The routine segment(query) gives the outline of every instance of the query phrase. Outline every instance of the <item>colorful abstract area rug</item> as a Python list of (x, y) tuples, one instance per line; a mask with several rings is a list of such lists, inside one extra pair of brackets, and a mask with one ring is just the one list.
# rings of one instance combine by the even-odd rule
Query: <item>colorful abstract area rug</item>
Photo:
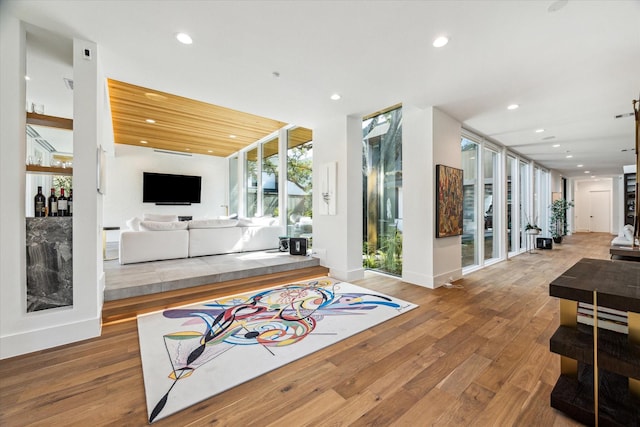
[(205, 302), (156, 312), (138, 316), (139, 337), (149, 423), (155, 421), (337, 342), (417, 307), (413, 304), (348, 283), (328, 278), (312, 280), (225, 297)]

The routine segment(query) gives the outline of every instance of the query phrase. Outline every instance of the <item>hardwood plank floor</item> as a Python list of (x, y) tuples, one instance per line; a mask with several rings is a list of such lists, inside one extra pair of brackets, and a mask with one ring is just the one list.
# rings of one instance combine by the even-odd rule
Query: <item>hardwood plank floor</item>
[[(378, 425), (571, 426), (580, 425), (549, 406), (549, 395), (559, 374), (559, 356), (549, 353), (548, 342), (559, 323), (559, 303), (548, 295), (548, 283), (583, 257), (607, 259), (611, 235), (602, 233), (579, 233), (565, 239), (562, 245), (532, 254), (524, 254), (467, 275), (452, 288), (424, 289), (393, 278), (368, 273), (365, 279), (354, 283), (416, 303), (420, 307), (350, 338), (154, 423), (158, 426), (261, 425), (374, 426)], [(0, 361), (0, 426), (91, 425), (145, 426), (147, 419), (136, 322), (127, 321), (104, 326), (102, 337)]]

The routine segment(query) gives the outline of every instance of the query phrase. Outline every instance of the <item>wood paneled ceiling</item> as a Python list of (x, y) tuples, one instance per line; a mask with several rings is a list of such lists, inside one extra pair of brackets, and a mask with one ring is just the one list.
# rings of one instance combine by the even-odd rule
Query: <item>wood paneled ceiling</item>
[[(109, 94), (115, 142), (118, 143), (173, 151), (226, 157), (265, 137), (283, 127), (286, 123), (146, 88), (114, 80), (108, 79)], [(303, 128), (290, 132), (289, 147), (311, 140), (311, 130)], [(146, 122), (153, 119), (154, 123)], [(293, 141), (309, 138), (303, 141)]]

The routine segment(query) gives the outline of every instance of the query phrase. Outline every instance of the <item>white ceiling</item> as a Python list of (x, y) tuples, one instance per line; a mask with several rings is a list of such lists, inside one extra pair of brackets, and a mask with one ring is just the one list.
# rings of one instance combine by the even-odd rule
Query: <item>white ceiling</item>
[[(420, 106), (437, 106), (467, 126), (569, 177), (612, 175), (622, 173), (622, 165), (635, 163), (633, 117), (613, 118), (633, 111), (632, 100), (640, 97), (640, 1), (568, 1), (559, 11), (549, 12), (552, 0), (520, 1), (172, 1), (133, 0), (125, 1), (19, 1), (4, 1), (1, 5), (23, 20), (69, 38), (77, 37), (98, 43), (102, 67), (107, 77), (311, 128), (333, 118), (348, 115), (366, 115), (400, 102)], [(431, 46), (433, 39), (442, 33), (451, 37), (448, 45), (438, 50)], [(188, 32), (195, 42), (188, 47), (175, 41), (175, 33)], [(330, 101), (330, 94), (341, 93), (342, 100)], [(521, 107), (511, 112), (505, 108), (513, 102)]]

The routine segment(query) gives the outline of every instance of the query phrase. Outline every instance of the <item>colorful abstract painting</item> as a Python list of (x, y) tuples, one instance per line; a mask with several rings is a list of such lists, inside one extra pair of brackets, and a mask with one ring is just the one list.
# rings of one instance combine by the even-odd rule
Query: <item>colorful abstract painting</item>
[(462, 235), (463, 230), (463, 170), (443, 165), (436, 165), (436, 238)]
[(325, 277), (293, 284), (225, 297), (201, 303), (138, 316), (138, 327), (149, 422), (160, 419), (205, 399), (284, 365), (415, 308), (416, 305), (348, 283)]

